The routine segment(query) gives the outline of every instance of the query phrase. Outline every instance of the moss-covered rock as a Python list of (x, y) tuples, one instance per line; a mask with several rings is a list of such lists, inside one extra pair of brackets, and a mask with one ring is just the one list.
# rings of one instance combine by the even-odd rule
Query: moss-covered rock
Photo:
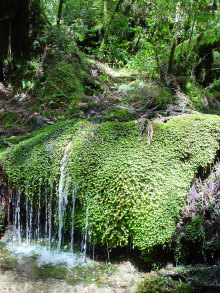
[(85, 95), (93, 95), (95, 92), (100, 90), (100, 83), (94, 78), (91, 77), (89, 70), (89, 62), (85, 56), (80, 53), (76, 46), (73, 51), (69, 54), (53, 50), (50, 51), (43, 66), (43, 74), (37, 82), (33, 94), (37, 101), (37, 107), (40, 107), (43, 111), (49, 114), (52, 109), (53, 116), (57, 109), (59, 114), (63, 112), (77, 115), (80, 107), (79, 104), (85, 101)]
[[(58, 203), (57, 193), (60, 174), (60, 163), (65, 151), (69, 153), (69, 157), (65, 181), (69, 191), (69, 201), (71, 205), (72, 189), (77, 190), (75, 214), (75, 230), (84, 231), (86, 219), (88, 219), (88, 232), (90, 241), (113, 248), (131, 243), (142, 251), (149, 251), (157, 245), (164, 245), (171, 240), (180, 211), (185, 207), (185, 197), (188, 191), (199, 166), (204, 167), (212, 163), (219, 148), (220, 132), (220, 120), (218, 116), (195, 114), (173, 118), (167, 124), (152, 122), (154, 135), (150, 146), (148, 143), (147, 133), (140, 134), (140, 125), (136, 122), (109, 122), (101, 124), (94, 124), (87, 121), (79, 121), (73, 120), (57, 124), (34, 132), (30, 138), (0, 153), (0, 163), (15, 188), (20, 190), (21, 195), (34, 196), (34, 205), (41, 185), (41, 190), (53, 182), (57, 182), (53, 189), (54, 194), (53, 201), (54, 206)], [(70, 229), (71, 223), (70, 209), (67, 208), (65, 230)], [(54, 212), (53, 221), (56, 228), (57, 216)], [(42, 192), (42, 201), (45, 196)]]

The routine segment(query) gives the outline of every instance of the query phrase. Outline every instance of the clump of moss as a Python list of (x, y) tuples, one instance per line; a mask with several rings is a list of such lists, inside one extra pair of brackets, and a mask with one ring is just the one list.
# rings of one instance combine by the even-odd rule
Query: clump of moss
[(208, 89), (209, 91), (218, 101), (220, 104), (220, 97), (219, 99), (220, 93), (220, 79), (216, 79), (209, 87)]
[[(85, 232), (85, 224), (88, 219), (87, 232), (92, 243), (97, 243), (110, 248), (131, 244), (143, 251), (151, 251), (156, 245), (164, 245), (170, 241), (174, 232), (179, 213), (185, 206), (185, 197), (195, 174), (199, 166), (203, 167), (212, 162), (219, 147), (220, 131), (220, 118), (212, 115), (193, 114), (174, 118), (167, 123), (152, 123), (154, 133), (151, 145), (148, 144), (148, 132), (141, 133), (139, 124), (135, 122), (109, 122), (101, 124), (94, 124), (87, 121), (68, 121), (39, 130), (28, 139), (0, 154), (1, 164), (13, 185), (20, 190), (22, 196), (35, 197), (39, 192), (39, 184), (43, 188), (50, 185), (51, 180), (55, 183), (53, 190), (55, 206), (60, 172), (60, 163), (66, 148), (72, 140), (66, 172), (69, 189), (69, 200), (71, 204), (72, 190), (77, 190), (75, 214), (75, 229), (81, 232)], [(71, 211), (67, 209), (66, 226), (67, 231), (71, 226)], [(56, 223), (57, 215), (53, 215)], [(44, 199), (44, 194), (42, 194), (42, 202)]]
[(6, 128), (6, 129), (11, 127), (11, 126), (15, 125), (15, 124), (18, 119), (18, 114), (14, 112), (7, 112), (5, 113), (0, 113), (0, 119), (1, 127)]
[(205, 96), (204, 89), (200, 88), (199, 86), (192, 82), (188, 81), (186, 85), (186, 93), (196, 110), (201, 111), (204, 109), (204, 98)]
[(105, 113), (105, 117), (104, 115), (105, 120), (112, 121), (126, 122), (132, 120), (136, 118), (135, 115), (136, 117), (135, 113), (132, 113), (132, 111), (128, 109), (117, 109), (113, 110), (107, 110)]
[(47, 57), (43, 67), (43, 74), (40, 79), (36, 84), (34, 91), (34, 95), (38, 101), (36, 106), (40, 106), (44, 112), (48, 113), (51, 111), (57, 110), (70, 115), (75, 114), (76, 116), (79, 111), (79, 105), (88, 94), (92, 95), (94, 92), (99, 90), (99, 83), (89, 75), (89, 64), (85, 56), (76, 50), (70, 54), (64, 54), (61, 52), (52, 50)]
[(198, 84), (195, 83), (191, 81), (187, 81), (185, 87), (185, 91), (187, 95), (192, 103), (195, 109), (201, 112), (216, 114), (219, 114), (219, 91), (220, 93), (219, 84), (219, 80), (215, 80), (209, 87), (203, 88)]

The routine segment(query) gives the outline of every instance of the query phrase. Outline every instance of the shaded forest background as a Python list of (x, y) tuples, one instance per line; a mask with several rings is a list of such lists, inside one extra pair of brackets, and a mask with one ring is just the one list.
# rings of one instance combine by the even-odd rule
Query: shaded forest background
[[(55, 0), (42, 1), (30, 0), (25, 1), (13, 0), (8, 1), (3, 0), (1, 4), (0, 21), (0, 81), (11, 91), (11, 96), (24, 94), (28, 96), (22, 101), (30, 99), (35, 107), (32, 111), (40, 108), (45, 115), (54, 116), (57, 110), (64, 115), (81, 115), (95, 106), (87, 96), (97, 96), (108, 88), (114, 85), (114, 80), (99, 72), (96, 62), (102, 62), (116, 69), (123, 68), (135, 71), (144, 82), (154, 83), (157, 98), (153, 98), (147, 87), (145, 93), (146, 99), (141, 98), (138, 104), (148, 105), (145, 109), (149, 108), (166, 109), (167, 104), (173, 104), (176, 97), (187, 97), (195, 110), (214, 113), (219, 113), (219, 67), (220, 63), (219, 40), (220, 31), (219, 20), (219, 1), (215, 0), (205, 1), (178, 0), (170, 1), (100, 0), (101, 1), (81, 0), (77, 1), (63, 0), (59, 1)], [(57, 87), (61, 75), (65, 78), (61, 89)], [(59, 63), (59, 72), (51, 69)], [(94, 60), (93, 66), (87, 59)], [(135, 95), (144, 96), (139, 91)]]

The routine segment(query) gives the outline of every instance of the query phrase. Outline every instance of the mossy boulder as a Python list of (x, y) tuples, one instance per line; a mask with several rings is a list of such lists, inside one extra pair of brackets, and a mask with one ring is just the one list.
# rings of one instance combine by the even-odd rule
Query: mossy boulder
[(46, 57), (43, 67), (43, 73), (37, 82), (33, 90), (33, 95), (37, 100), (35, 107), (48, 114), (54, 115), (56, 112), (60, 114), (67, 113), (79, 117), (80, 107), (82, 103), (88, 102), (87, 96), (91, 96), (100, 90), (101, 86), (97, 80), (90, 75), (90, 63), (86, 56), (81, 53), (76, 46), (71, 52), (65, 54), (61, 51), (56, 51), (51, 49)]
[[(2, 168), (15, 188), (19, 190), (22, 196), (27, 195), (34, 198), (33, 204), (37, 204), (39, 189), (43, 190), (53, 182), (53, 225), (57, 228), (57, 211), (55, 207), (58, 203), (57, 193), (61, 167), (61, 162), (64, 152), (68, 152), (68, 164), (66, 168), (66, 175), (64, 183), (69, 196), (68, 200), (70, 205), (72, 198), (72, 190), (76, 190), (75, 229), (83, 233), (85, 229), (86, 218), (88, 222), (87, 231), (91, 242), (112, 248), (133, 243), (135, 247), (143, 251), (149, 251), (157, 245), (164, 245), (170, 241), (174, 232), (179, 214), (185, 208), (185, 198), (195, 175), (199, 167), (205, 167), (213, 162), (216, 154), (219, 149), (220, 133), (220, 117), (211, 115), (191, 114), (174, 118), (166, 123), (152, 122), (154, 132), (152, 142), (148, 145), (148, 133), (140, 133), (140, 126), (138, 122), (108, 122), (101, 124), (94, 124), (90, 122), (73, 120), (60, 123), (34, 132), (30, 138), (0, 153), (0, 163)], [(71, 211), (67, 206), (65, 227), (66, 231), (71, 230)], [(42, 201), (46, 195), (42, 193)]]

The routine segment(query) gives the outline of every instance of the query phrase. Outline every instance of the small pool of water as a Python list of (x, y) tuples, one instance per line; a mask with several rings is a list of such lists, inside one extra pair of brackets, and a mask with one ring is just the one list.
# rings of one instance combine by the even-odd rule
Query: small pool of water
[(23, 293), (51, 293), (49, 292), (58, 293), (62, 292), (81, 293), (134, 293), (138, 284), (141, 279), (141, 273), (136, 270), (130, 262), (126, 262), (115, 264), (107, 264), (100, 262), (94, 261), (79, 253), (73, 253), (66, 251), (49, 250), (49, 248), (38, 243), (29, 244), (23, 243), (20, 245), (12, 241), (0, 242), (0, 293), (10, 292)]
[(66, 251), (61, 251), (59, 252), (55, 249), (50, 249), (46, 246), (41, 245), (40, 243), (36, 243), (28, 244), (24, 242), (21, 244), (15, 243), (17, 242), (10, 242), (6, 243), (6, 247), (12, 254), (18, 258), (27, 257), (35, 257), (37, 265), (40, 266), (48, 264), (55, 265), (63, 265), (69, 268), (71, 268), (77, 266), (88, 266), (94, 265), (94, 262), (80, 253), (74, 253)]

